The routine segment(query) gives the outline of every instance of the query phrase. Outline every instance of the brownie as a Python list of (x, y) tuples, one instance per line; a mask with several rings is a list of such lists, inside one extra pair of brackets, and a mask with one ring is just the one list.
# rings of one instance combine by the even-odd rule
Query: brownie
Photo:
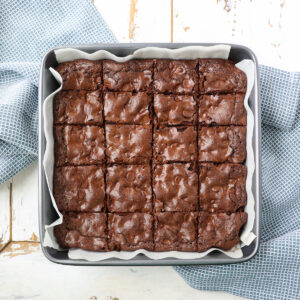
[(207, 250), (213, 247), (219, 248), (225, 250), (230, 250), (234, 246), (241, 240), (239, 236), (242, 226), (247, 222), (247, 213), (243, 212), (239, 212), (233, 213), (229, 215), (225, 213), (210, 214), (206, 212), (199, 212), (198, 237), (198, 252), (202, 252)]
[(100, 98), (100, 91), (67, 90), (69, 91), (62, 91), (57, 94), (54, 99), (54, 123), (57, 124), (90, 124), (90, 125), (103, 123), (102, 110), (103, 112), (103, 104)]
[(192, 95), (172, 95), (156, 94), (154, 97), (154, 108), (156, 117), (159, 124), (170, 125), (175, 125), (194, 124), (196, 120), (197, 115), (196, 110), (196, 103)]
[(63, 85), (62, 90), (95, 90), (99, 88), (101, 83), (101, 71), (102, 61), (94, 61), (86, 60), (80, 59), (82, 60), (77, 60), (70, 62), (66, 62), (62, 63), (57, 66), (56, 70), (61, 76), (63, 80)]
[(174, 164), (155, 165), (153, 172), (153, 187), (155, 211), (157, 212), (166, 211), (176, 211), (183, 212), (196, 211), (198, 208), (198, 183), (196, 169), (196, 165), (190, 164), (172, 163)]
[(128, 92), (106, 92), (104, 96), (104, 107), (105, 119), (107, 123), (114, 123), (141, 124), (150, 124), (150, 111), (149, 109), (151, 101), (151, 97), (143, 92), (134, 93)]
[(194, 94), (197, 90), (197, 78), (198, 78), (196, 70), (197, 64), (197, 60), (179, 60), (157, 59), (154, 68), (154, 91), (161, 93), (186, 94)]
[(98, 164), (103, 162), (104, 158), (104, 129), (97, 126), (71, 126), (73, 125), (61, 126), (59, 125), (54, 128), (55, 142), (55, 156), (56, 166), (62, 166), (68, 164), (75, 165), (94, 164)]
[(246, 182), (247, 170), (244, 165), (227, 163), (217, 165), (210, 163), (202, 163), (200, 166), (199, 182), (200, 186), (200, 204), (201, 210), (211, 212), (234, 212), (241, 208), (245, 207), (247, 199), (246, 188)]
[(152, 149), (151, 145), (152, 141), (152, 125), (105, 125), (106, 133), (106, 141), (107, 147), (106, 152), (109, 162), (114, 163), (127, 163), (132, 164), (137, 163), (146, 163), (150, 161), (152, 154)]
[(204, 162), (224, 162), (243, 163), (246, 158), (246, 128), (238, 126), (226, 126), (222, 127), (201, 127), (199, 130), (199, 161)]
[(152, 85), (153, 69), (153, 60), (145, 60), (147, 59), (140, 60), (136, 59), (121, 63), (110, 60), (103, 60), (103, 73), (104, 89), (112, 91), (125, 91), (129, 92), (136, 91), (150, 91)]
[(197, 213), (191, 212), (187, 213), (175, 212), (164, 212), (160, 213), (155, 213), (155, 226), (154, 233), (155, 251), (176, 251), (197, 252)]
[(122, 165), (115, 165), (107, 168), (106, 182), (107, 186), (106, 190), (107, 194), (108, 208), (109, 212), (152, 212), (152, 199), (151, 178), (150, 165), (130, 165), (126, 166)]
[(70, 166), (66, 167), (54, 168), (53, 185), (53, 194), (59, 210), (64, 211), (91, 212), (99, 212), (104, 210), (105, 204), (105, 196), (104, 177), (102, 167), (94, 166)]
[(195, 160), (196, 156), (196, 131), (194, 127), (184, 127), (171, 127), (159, 128), (154, 131), (154, 159), (158, 162), (164, 163), (165, 162), (177, 162), (175, 161), (189, 162)]
[(199, 123), (207, 125), (246, 125), (247, 115), (246, 110), (244, 106), (244, 94), (227, 94), (225, 95), (204, 95), (200, 97), (199, 102)]
[(61, 247), (66, 248), (80, 248), (85, 250), (98, 251), (108, 251), (107, 239), (106, 232), (106, 223), (107, 218), (105, 213), (81, 213), (77, 214), (73, 213), (63, 214), (63, 222), (61, 225), (55, 226), (54, 231), (57, 241)]
[(200, 85), (200, 92), (205, 94), (210, 93), (234, 93), (232, 92), (241, 93), (245, 93), (247, 85), (247, 80), (246, 76), (244, 72), (237, 68), (233, 62), (229, 60), (215, 59), (199, 59)]
[(127, 251), (131, 251), (139, 249), (144, 249), (152, 251), (154, 247), (153, 242), (153, 216), (149, 214), (145, 213), (129, 213), (125, 214), (108, 214), (109, 241), (109, 249), (118, 251), (122, 250)]

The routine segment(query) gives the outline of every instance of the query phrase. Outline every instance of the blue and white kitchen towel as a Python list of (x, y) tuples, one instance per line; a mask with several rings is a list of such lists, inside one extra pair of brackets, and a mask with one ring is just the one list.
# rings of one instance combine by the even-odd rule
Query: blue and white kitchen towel
[[(242, 264), (217, 266), (194, 266), (176, 267), (177, 272), (193, 287), (202, 290), (225, 291), (238, 295), (254, 299), (300, 299), (300, 114), (299, 110), (300, 94), (300, 73), (290, 73), (267, 67), (260, 66), (260, 74), (262, 109), (262, 162), (263, 184), (263, 229), (260, 251), (251, 261)], [(92, 4), (90, 0), (46, 1), (24, 1), (2, 0), (0, 12), (0, 183), (5, 181), (35, 160), (37, 156), (37, 117), (38, 95), (37, 88), (40, 62), (44, 53), (52, 47), (65, 44), (108, 42), (114, 42), (115, 39)]]

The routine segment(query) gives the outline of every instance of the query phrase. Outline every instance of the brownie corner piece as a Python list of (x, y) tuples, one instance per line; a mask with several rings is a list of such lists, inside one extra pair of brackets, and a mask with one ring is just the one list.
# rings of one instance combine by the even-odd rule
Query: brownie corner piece
[(247, 222), (247, 213), (243, 212), (239, 212), (233, 213), (229, 215), (225, 213), (210, 214), (206, 212), (199, 212), (198, 233), (198, 252), (203, 252), (213, 247), (215, 247), (224, 250), (229, 250), (238, 243), (240, 242), (240, 232), (242, 228)]
[(154, 241), (155, 245), (154, 247), (155, 251), (159, 252), (164, 251), (176, 251), (197, 252), (197, 213), (191, 212), (187, 213), (179, 212), (161, 212), (159, 213), (155, 213), (155, 218)]
[(108, 216), (109, 245), (109, 248), (112, 252), (113, 250), (120, 251), (132, 251), (142, 249), (153, 251), (154, 247), (153, 242), (153, 217), (151, 214), (143, 213), (138, 213), (116, 214), (109, 213)]

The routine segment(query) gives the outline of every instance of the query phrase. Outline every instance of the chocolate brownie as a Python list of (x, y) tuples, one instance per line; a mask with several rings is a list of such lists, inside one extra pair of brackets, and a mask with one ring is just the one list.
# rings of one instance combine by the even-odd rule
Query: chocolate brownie
[(107, 147), (106, 152), (109, 162), (114, 163), (127, 163), (131, 164), (146, 163), (150, 161), (152, 154), (152, 150), (151, 146), (152, 140), (152, 126), (148, 125), (105, 125), (106, 131), (106, 141)]
[(200, 204), (201, 210), (212, 212), (234, 212), (239, 209), (242, 208), (246, 205), (247, 197), (245, 185), (246, 185), (246, 180), (247, 170), (244, 165), (227, 163), (217, 165), (210, 163), (200, 163), (200, 170), (199, 180), (200, 184)]
[(98, 166), (70, 166), (66, 167), (54, 168), (53, 185), (53, 194), (59, 210), (64, 211), (91, 212), (99, 212), (104, 210), (105, 204), (105, 196), (104, 177), (102, 167)]
[(194, 127), (184, 127), (171, 127), (159, 128), (154, 131), (154, 159), (158, 162), (164, 163), (167, 162), (174, 162), (178, 161), (187, 162), (193, 161), (196, 157), (196, 131)]
[(199, 123), (209, 125), (246, 125), (246, 120), (247, 114), (244, 105), (244, 94), (228, 94), (224, 95), (202, 95), (199, 100)]
[(70, 91), (62, 91), (57, 94), (54, 99), (54, 124), (84, 124), (97, 125), (103, 123), (102, 110), (103, 112), (103, 104), (100, 98), (100, 92), (98, 91), (68, 90)]
[(210, 214), (206, 212), (199, 212), (198, 237), (198, 252), (202, 252), (207, 250), (213, 247), (219, 248), (225, 250), (230, 250), (234, 246), (240, 241), (239, 235), (242, 227), (247, 221), (247, 213), (243, 212), (238, 212), (228, 215), (225, 213)]
[(179, 60), (157, 59), (154, 68), (154, 88), (155, 92), (163, 93), (184, 94), (192, 94), (197, 91), (197, 78), (198, 78), (196, 70), (197, 60)]
[(225, 126), (223, 127), (201, 127), (199, 130), (199, 161), (204, 162), (224, 162), (243, 163), (246, 158), (246, 131), (245, 127), (235, 126)]
[(210, 93), (234, 93), (232, 92), (241, 93), (245, 93), (247, 85), (247, 80), (246, 76), (244, 72), (237, 68), (233, 62), (229, 60), (215, 59), (199, 59), (200, 85), (200, 92), (205, 94)]
[(55, 156), (56, 166), (62, 166), (68, 164), (74, 165), (97, 164), (102, 163), (104, 159), (104, 129), (97, 126), (71, 126), (73, 125), (61, 126), (59, 125), (54, 128), (55, 142)]
[(108, 251), (106, 231), (106, 220), (107, 218), (105, 213), (80, 213), (78, 214), (72, 213), (68, 214), (63, 214), (63, 223), (59, 225), (54, 228), (54, 233), (58, 242), (61, 247), (66, 248), (79, 248), (87, 250), (96, 251)]
[(126, 166), (122, 165), (115, 165), (107, 168), (106, 182), (107, 186), (106, 190), (108, 203), (108, 210), (111, 212), (152, 212), (152, 199), (151, 178), (150, 165), (130, 165)]
[(110, 60), (103, 60), (103, 73), (104, 89), (112, 91), (126, 91), (130, 92), (135, 91), (150, 91), (152, 85), (153, 67), (153, 60), (136, 60), (132, 60), (122, 63), (117, 62)]
[(139, 249), (144, 249), (152, 251), (154, 247), (153, 242), (153, 216), (149, 214), (143, 213), (130, 213), (126, 214), (108, 214), (109, 240), (109, 246), (110, 250), (114, 250), (118, 251), (122, 250), (127, 251), (131, 251)]
[(196, 120), (197, 115), (196, 110), (196, 103), (192, 95), (172, 95), (156, 94), (154, 97), (154, 108), (158, 124), (173, 125), (194, 124)]
[(106, 92), (104, 96), (104, 110), (106, 123), (120, 123), (135, 124), (150, 124), (150, 111), (149, 109), (151, 101), (151, 97), (143, 92), (134, 93), (126, 92)]
[(198, 208), (198, 184), (196, 168), (193, 164), (189, 164), (173, 163), (174, 164), (155, 165), (153, 172), (153, 181), (154, 203), (156, 212), (165, 211), (179, 211), (183, 212), (196, 211)]
[(155, 226), (154, 233), (155, 251), (178, 251), (197, 252), (197, 213), (192, 212), (188, 213), (174, 212), (164, 212), (160, 213), (155, 213)]
[(57, 66), (56, 70), (61, 76), (63, 80), (63, 85), (62, 90), (95, 90), (99, 88), (101, 83), (101, 75), (102, 61), (94, 61), (86, 60), (80, 59), (82, 60), (77, 60), (70, 62), (66, 62), (62, 63)]

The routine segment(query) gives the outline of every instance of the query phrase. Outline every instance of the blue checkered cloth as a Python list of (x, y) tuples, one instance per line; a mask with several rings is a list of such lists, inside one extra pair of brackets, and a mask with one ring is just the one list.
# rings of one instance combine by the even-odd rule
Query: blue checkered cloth
[(85, 43), (116, 42), (114, 37), (90, 0), (45, 1), (22, 0), (18, 1), (10, 0), (1, 0), (0, 9), (0, 183), (5, 181), (36, 160), (38, 151), (38, 137), (37, 133), (38, 121), (38, 88), (39, 68), (43, 55), (52, 48), (61, 45)]
[(215, 291), (223, 291), (252, 299), (300, 299), (300, 114), (299, 110), (300, 94), (300, 73), (291, 73), (268, 67), (260, 66), (260, 76), (262, 111), (262, 183), (263, 229), (260, 248), (258, 254), (248, 262), (231, 265), (207, 266), (187, 266), (175, 268), (188, 284), (197, 289)]
[[(260, 251), (251, 261), (242, 264), (219, 266), (196, 266), (176, 267), (177, 271), (192, 287), (203, 290), (224, 291), (254, 299), (300, 299), (300, 183), (299, 179), (300, 169), (300, 115), (299, 110), (300, 88), (300, 73), (290, 73), (267, 67), (260, 66), (260, 75), (262, 110), (262, 122), (263, 216), (263, 230)], [(5, 181), (35, 160), (37, 156), (37, 134), (38, 78), (40, 62), (44, 53), (51, 48), (60, 45), (82, 43), (114, 42), (115, 39), (89, 0), (47, 1), (24, 1), (2, 0), (0, 14), (0, 183)]]

